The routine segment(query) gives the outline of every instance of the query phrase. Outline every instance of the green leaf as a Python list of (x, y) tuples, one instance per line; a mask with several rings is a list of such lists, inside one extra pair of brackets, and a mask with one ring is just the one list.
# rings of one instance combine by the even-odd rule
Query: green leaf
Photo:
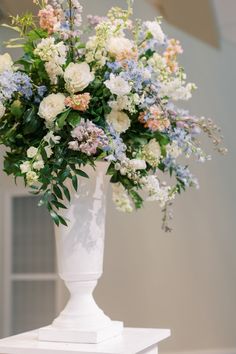
[(72, 111), (71, 111), (69, 115), (67, 120), (68, 122), (71, 126), (72, 127), (74, 128), (79, 125), (80, 121), (81, 121), (81, 117), (78, 112)]
[(71, 198), (69, 190), (65, 185), (60, 186), (63, 188), (63, 191), (66, 198), (70, 203), (71, 199)]
[(41, 125), (40, 118), (37, 116), (36, 111), (34, 107), (32, 107), (25, 112), (23, 118), (24, 124), (23, 133), (27, 135), (27, 134), (31, 134), (35, 132), (39, 129)]
[(50, 214), (53, 220), (58, 227), (60, 224), (60, 220), (59, 216), (55, 211), (51, 210), (50, 209)]
[(63, 195), (60, 189), (57, 185), (53, 185), (53, 190), (55, 194), (59, 199), (63, 200)]
[(79, 169), (77, 169), (76, 172), (76, 174), (80, 176), (85, 178), (89, 178), (88, 174), (83, 171)]
[(74, 188), (77, 193), (78, 190), (78, 179), (76, 175), (73, 175), (72, 178), (72, 183)]
[(65, 124), (67, 118), (70, 112), (71, 112), (69, 108), (68, 110), (67, 110), (61, 114), (57, 120), (57, 125), (61, 130)]
[(64, 218), (59, 215), (58, 216), (58, 217), (60, 221), (61, 224), (67, 227), (68, 225)]

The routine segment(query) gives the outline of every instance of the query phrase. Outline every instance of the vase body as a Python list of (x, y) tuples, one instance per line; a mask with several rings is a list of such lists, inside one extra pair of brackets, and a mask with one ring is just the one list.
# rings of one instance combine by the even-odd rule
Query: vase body
[(97, 343), (122, 333), (124, 323), (112, 321), (98, 306), (93, 297), (93, 292), (103, 272), (103, 263), (105, 232), (106, 198), (108, 183), (108, 177), (106, 176), (107, 164), (103, 162), (97, 163), (96, 170), (91, 167), (87, 167), (85, 171), (89, 176), (89, 179), (81, 177), (79, 180), (79, 185), (78, 192), (74, 193), (69, 183), (67, 187), (71, 189), (71, 202), (69, 208), (63, 212), (64, 218), (68, 219), (68, 227), (62, 226), (55, 228), (59, 274), (65, 283), (70, 293), (70, 300), (62, 313), (54, 321), (51, 326), (43, 328), (39, 330), (39, 340), (46, 341), (54, 341), (84, 343)]

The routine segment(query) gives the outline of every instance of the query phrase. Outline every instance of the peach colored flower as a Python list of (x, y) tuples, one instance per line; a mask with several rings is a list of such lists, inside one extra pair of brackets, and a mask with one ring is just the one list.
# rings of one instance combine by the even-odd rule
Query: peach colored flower
[[(139, 117), (139, 121), (143, 124), (144, 124), (144, 127), (149, 129), (154, 132), (156, 131), (160, 131), (161, 132), (168, 128), (170, 126), (170, 122), (168, 118), (162, 116), (162, 113), (158, 106), (155, 105), (150, 108), (149, 112), (145, 112), (140, 113)], [(144, 118), (147, 116), (147, 119)]]
[(164, 54), (164, 57), (166, 61), (166, 63), (171, 73), (172, 72), (176, 72), (178, 69), (177, 57), (178, 55), (183, 53), (183, 50), (179, 41), (174, 39), (170, 39), (168, 42), (168, 46)]
[(74, 110), (82, 111), (86, 111), (88, 109), (91, 98), (90, 93), (83, 93), (85, 94), (74, 95), (65, 99), (65, 104), (66, 106), (71, 108)]
[(45, 30), (47, 30), (48, 33), (51, 34), (54, 32), (54, 28), (58, 21), (58, 18), (54, 9), (51, 5), (47, 5), (45, 8), (39, 11), (38, 16), (40, 20), (40, 27)]

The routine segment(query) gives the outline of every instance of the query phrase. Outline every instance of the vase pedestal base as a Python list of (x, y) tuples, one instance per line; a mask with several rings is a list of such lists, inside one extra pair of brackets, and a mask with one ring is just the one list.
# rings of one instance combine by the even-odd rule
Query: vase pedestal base
[(118, 336), (98, 344), (89, 344), (67, 343), (45, 342), (38, 341), (38, 330), (29, 332), (0, 340), (0, 353), (9, 354), (132, 354), (158, 354), (158, 343), (170, 336), (170, 330), (166, 329), (149, 329), (125, 328), (121, 336)]
[(109, 327), (102, 328), (96, 330), (84, 331), (76, 329), (62, 329), (51, 326), (46, 327), (39, 329), (38, 334), (38, 341), (57, 342), (78, 343), (97, 344), (122, 334), (124, 326), (123, 327), (123, 322), (116, 321), (112, 321)]

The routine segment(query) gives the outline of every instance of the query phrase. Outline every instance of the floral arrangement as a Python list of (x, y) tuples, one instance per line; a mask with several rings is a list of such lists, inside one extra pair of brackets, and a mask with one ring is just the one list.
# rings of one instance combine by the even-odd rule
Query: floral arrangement
[[(96, 161), (106, 160), (108, 164), (107, 174), (111, 176), (111, 182), (113, 186), (113, 199), (119, 210), (129, 212), (136, 208), (142, 207), (144, 200), (158, 202), (163, 210), (163, 228), (168, 231), (169, 206), (177, 195), (188, 187), (198, 186), (197, 179), (193, 176), (184, 160), (193, 157), (198, 161), (203, 162), (211, 158), (202, 150), (199, 138), (203, 132), (207, 134), (219, 152), (224, 153), (225, 149), (221, 147), (222, 139), (217, 126), (209, 119), (193, 117), (189, 112), (178, 107), (176, 102), (190, 99), (196, 86), (186, 81), (186, 75), (183, 69), (178, 63), (178, 57), (183, 51), (179, 41), (168, 38), (163, 32), (159, 18), (151, 21), (132, 20), (132, 0), (128, 1), (128, 10), (115, 7), (111, 8), (106, 17), (88, 16), (86, 23), (82, 25), (82, 8), (78, 0), (34, 0), (35, 5), (39, 6), (38, 20), (31, 14), (12, 18), (12, 26), (7, 26), (18, 32), (18, 37), (7, 43), (8, 47), (22, 47), (24, 54), (18, 61), (13, 62), (9, 54), (0, 55), (0, 143), (8, 147), (4, 160), (4, 169), (7, 174), (23, 178), (26, 185), (31, 187), (33, 193), (42, 195), (41, 204), (47, 207), (55, 223), (67, 225), (67, 221), (60, 214), (60, 209), (66, 208), (65, 197), (70, 202), (70, 192), (65, 181), (70, 179), (76, 191), (78, 187), (78, 176), (88, 177), (82, 168), (88, 164), (96, 167)], [(168, 185), (165, 181), (165, 176), (173, 177)], [(83, 40), (86, 34), (88, 38)]]

